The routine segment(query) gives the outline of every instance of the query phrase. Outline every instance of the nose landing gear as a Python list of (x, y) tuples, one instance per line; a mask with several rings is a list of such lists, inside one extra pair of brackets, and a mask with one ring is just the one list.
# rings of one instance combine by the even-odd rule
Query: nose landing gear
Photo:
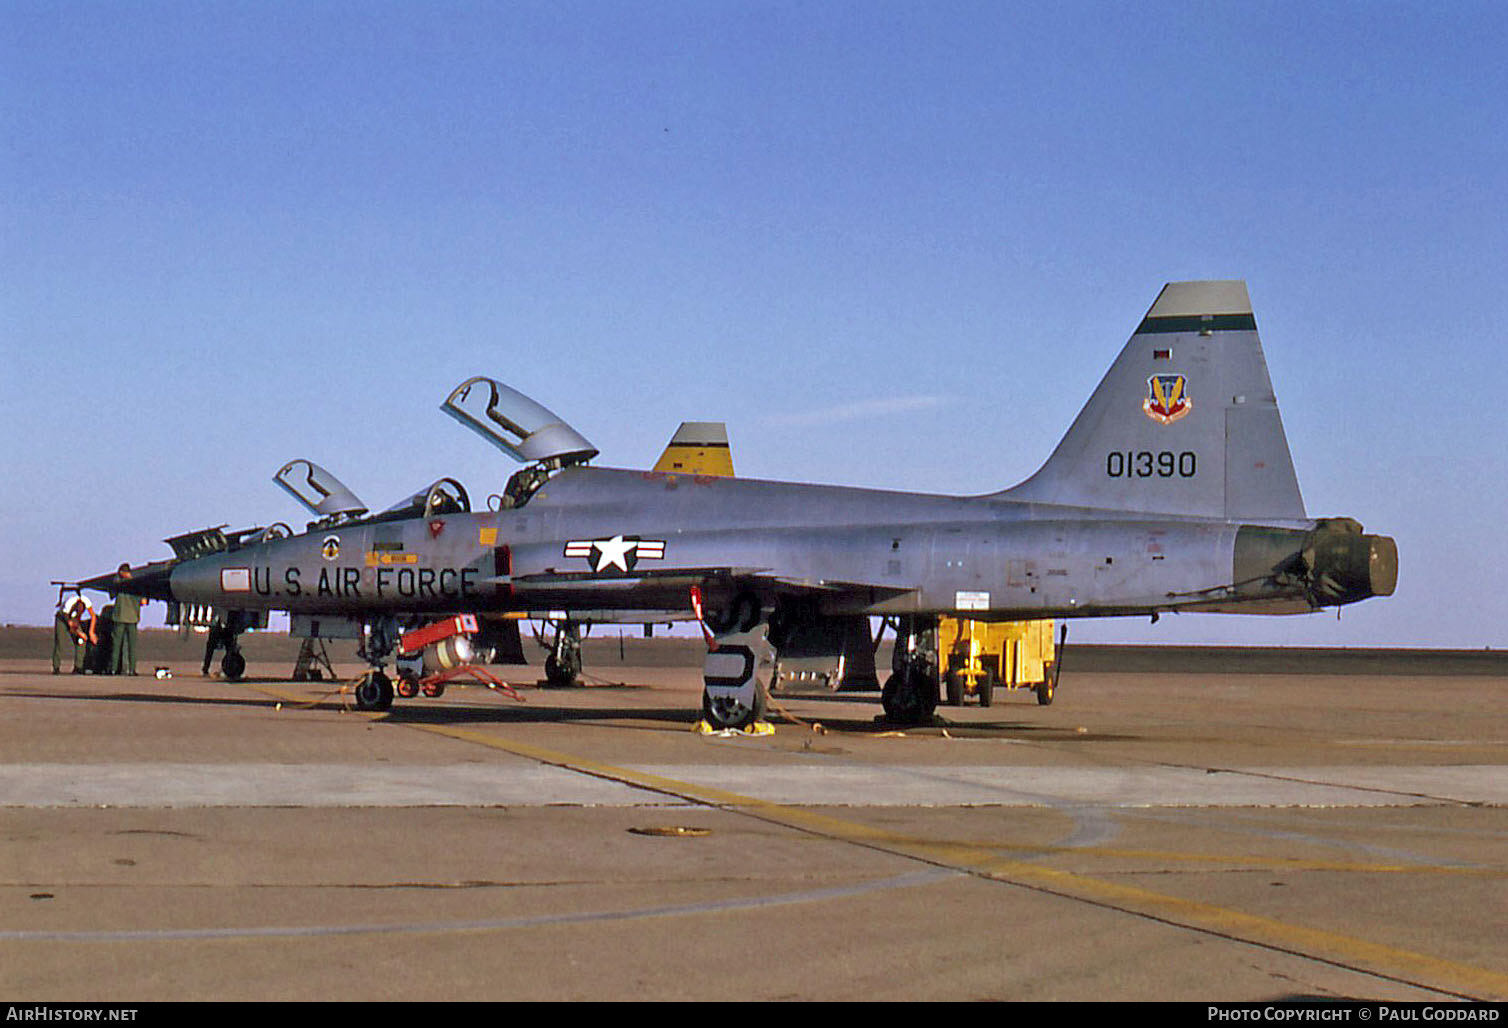
[(379, 669), (370, 669), (359, 677), (354, 686), (353, 693), (357, 709), (365, 711), (385, 711), (391, 708), (395, 693), (393, 682)]

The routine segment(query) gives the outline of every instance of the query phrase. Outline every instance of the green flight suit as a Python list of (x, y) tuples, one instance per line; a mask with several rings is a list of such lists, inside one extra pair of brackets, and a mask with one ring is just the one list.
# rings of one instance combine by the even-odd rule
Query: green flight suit
[(61, 609), (55, 615), (52, 657), (52, 669), (54, 674), (59, 673), (62, 658), (71, 649), (72, 653), (73, 669), (75, 673), (82, 673), (85, 667), (86, 643), (76, 639), (70, 629), (67, 618)]
[(136, 657), (137, 629), (140, 618), (141, 597), (122, 593), (116, 597), (114, 605), (111, 666), (111, 674), (136, 674)]

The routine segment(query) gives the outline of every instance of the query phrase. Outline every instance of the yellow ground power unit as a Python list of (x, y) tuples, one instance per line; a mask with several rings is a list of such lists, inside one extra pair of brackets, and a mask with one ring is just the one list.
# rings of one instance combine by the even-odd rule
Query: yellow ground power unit
[(995, 689), (1032, 689), (1040, 705), (1052, 703), (1056, 683), (1056, 649), (1054, 641), (1055, 623), (1052, 619), (993, 623), (947, 617), (941, 617), (938, 631), (940, 669), (948, 703), (960, 707), (968, 697), (976, 697), (982, 706), (991, 706)]

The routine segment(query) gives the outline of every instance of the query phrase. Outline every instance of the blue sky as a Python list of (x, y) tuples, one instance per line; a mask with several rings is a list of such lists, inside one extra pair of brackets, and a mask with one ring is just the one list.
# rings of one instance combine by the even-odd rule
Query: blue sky
[(618, 467), (650, 463), (681, 419), (727, 420), (740, 475), (958, 493), (990, 492), (1026, 478), (1048, 454), (1165, 280), (1246, 278), (1310, 513), (1351, 515), (1400, 542), (1399, 594), (1326, 615), (1284, 619), (1201, 616), (1076, 624), (1080, 640), (1454, 646), (1508, 646), (1504, 591), (1508, 369), (1499, 304), (1508, 275), (1508, 7), (1490, 3), (813, 3), (4, 3), (0, 12), (0, 337), (3, 353), (0, 621), (46, 624), (54, 593), (45, 583), (168, 555), (163, 537), (206, 525), (299, 522), (303, 512), (269, 480), (293, 456), (322, 462), (376, 508), (448, 474), (484, 497), (513, 469), (436, 409), (452, 386), (475, 373), (502, 378), (568, 418)]

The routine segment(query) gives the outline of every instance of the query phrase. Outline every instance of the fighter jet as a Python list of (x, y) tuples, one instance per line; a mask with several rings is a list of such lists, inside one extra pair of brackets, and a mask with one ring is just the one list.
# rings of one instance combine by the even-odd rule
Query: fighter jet
[(1244, 281), (1174, 282), (1164, 287), (1056, 449), (1034, 475), (1012, 488), (981, 496), (949, 496), (592, 466), (599, 449), (547, 408), (492, 379), (473, 377), (454, 390), (441, 408), (523, 464), (488, 512), (437, 486), (402, 509), (140, 568), (128, 582), (104, 575), (85, 585), (179, 602), (358, 619), (368, 627), (366, 655), (375, 667), (356, 692), (359, 706), (381, 710), (393, 703), (393, 688), (383, 669), (401, 627), (454, 611), (693, 611), (707, 633), (702, 715), (715, 728), (742, 728), (764, 716), (767, 668), (785, 639), (839, 622), (881, 616), (898, 626), (891, 673), (881, 693), (886, 716), (899, 724), (929, 720), (939, 699), (936, 627), (941, 614), (991, 621), (1197, 612), (1295, 614), (1393, 593), (1397, 574), (1397, 545), (1346, 517), (1310, 518), (1304, 506)]

